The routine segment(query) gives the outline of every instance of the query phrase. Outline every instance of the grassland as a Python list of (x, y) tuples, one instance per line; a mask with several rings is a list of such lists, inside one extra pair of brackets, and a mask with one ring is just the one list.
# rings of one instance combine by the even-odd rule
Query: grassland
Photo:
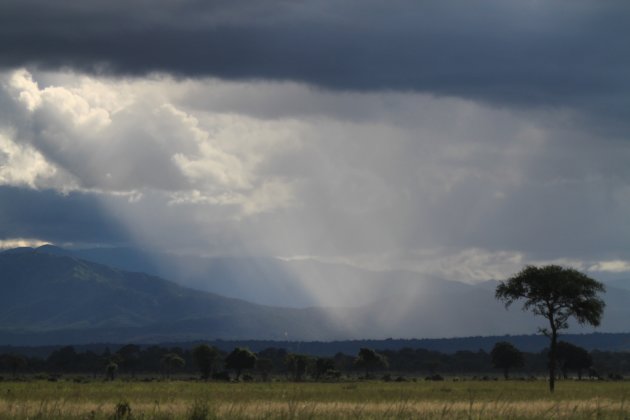
[(0, 382), (0, 419), (58, 419), (62, 418), (91, 419), (131, 418), (142, 419), (265, 418), (310, 418), (314, 419), (361, 418), (373, 419), (392, 418), (506, 418), (518, 419), (543, 418), (603, 418), (630, 419), (630, 382), (561, 381), (554, 395), (549, 394), (544, 381), (447, 381), (441, 382), (389, 382), (291, 383), (283, 382), (261, 383), (206, 383), (187, 381), (138, 382), (125, 381), (77, 383), (72, 381), (60, 381)]

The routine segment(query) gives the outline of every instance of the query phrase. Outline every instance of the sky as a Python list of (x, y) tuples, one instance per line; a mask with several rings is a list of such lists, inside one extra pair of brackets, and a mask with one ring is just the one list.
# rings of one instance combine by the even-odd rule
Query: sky
[(70, 1), (3, 0), (0, 4), (0, 247), (53, 243), (65, 246), (128, 246), (208, 256), (261, 256), (341, 262), (373, 270), (400, 269), (467, 282), (505, 278), (528, 264), (557, 263), (570, 265), (601, 277), (630, 276), (630, 30), (630, 3), (625, 1), (577, 0), (317, 0), (151, 0)]

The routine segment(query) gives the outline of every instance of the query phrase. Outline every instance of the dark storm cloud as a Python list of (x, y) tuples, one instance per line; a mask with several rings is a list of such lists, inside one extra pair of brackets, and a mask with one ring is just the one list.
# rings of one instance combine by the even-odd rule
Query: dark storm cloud
[(55, 243), (75, 242), (92, 243), (125, 243), (129, 241), (128, 233), (103, 210), (95, 196), (91, 194), (73, 193), (63, 195), (51, 190), (35, 190), (4, 186), (0, 186), (0, 239), (23, 238), (34, 238)]
[(506, 1), (500, 0), (454, 1), (393, 1), (355, 0), (314, 2), (272, 0), (254, 1), (128, 1), (114, 0), (98, 2), (9, 0), (0, 4), (0, 66), (11, 67), (31, 64), (47, 68), (67, 66), (80, 70), (136, 75), (159, 71), (185, 76), (213, 76), (229, 79), (295, 80), (331, 89), (370, 90), (388, 89), (422, 91), (496, 101), (606, 108), (615, 103), (617, 111), (626, 114), (630, 57), (628, 50), (630, 4), (622, 1)]

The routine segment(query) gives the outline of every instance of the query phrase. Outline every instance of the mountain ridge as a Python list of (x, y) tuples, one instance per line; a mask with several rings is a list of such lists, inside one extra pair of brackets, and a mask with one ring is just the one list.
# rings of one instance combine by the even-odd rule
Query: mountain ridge
[(147, 273), (168, 279), (180, 285), (265, 305), (300, 308), (319, 306), (357, 306), (369, 305), (391, 292), (393, 287), (397, 290), (428, 289), (437, 287), (441, 290), (471, 289), (471, 285), (458, 281), (420, 275), (414, 272), (402, 270), (373, 271), (339, 263), (332, 263), (313, 260), (285, 260), (277, 258), (256, 256), (250, 257), (205, 257), (148, 251), (127, 247), (108, 247), (68, 250), (50, 245), (45, 245), (36, 249), (40, 252), (49, 252), (66, 255), (130, 271)]
[[(0, 253), (0, 284), (4, 291), (0, 299), (0, 331), (16, 335), (33, 333), (54, 332), (61, 335), (80, 330), (88, 337), (98, 337), (98, 332), (116, 335), (114, 330), (131, 331), (135, 334), (162, 334), (169, 337), (190, 330), (190, 337), (239, 338), (282, 338), (286, 333), (306, 338), (317, 338), (331, 334), (339, 337), (341, 333), (321, 311), (314, 310), (271, 307), (186, 288), (158, 277), (136, 272), (128, 272), (68, 256), (59, 256), (33, 250), (22, 249), (18, 252)], [(314, 322), (318, 324), (317, 332), (308, 326)]]
[[(362, 296), (378, 298), (360, 305), (293, 308), (265, 305), (209, 292), (191, 289), (150, 274), (128, 271), (84, 260), (55, 247), (39, 249), (22, 248), (0, 253), (0, 282), (4, 292), (0, 297), (0, 344), (72, 344), (96, 342), (153, 342), (222, 339), (328, 340), (397, 338), (402, 339), (531, 334), (545, 321), (515, 307), (508, 311), (494, 297), (492, 281), (476, 285), (434, 280), (413, 282), (413, 278), (383, 283), (387, 293), (377, 296), (384, 289), (378, 288)], [(630, 291), (612, 289), (604, 296), (607, 303), (601, 330), (606, 333), (628, 331)], [(341, 288), (346, 279), (341, 276), (330, 278), (328, 284), (337, 282)], [(585, 333), (593, 329), (573, 327), (566, 333)], [(256, 290), (266, 290), (265, 278), (261, 278)], [(232, 277), (211, 279), (216, 283), (231, 281)], [(358, 272), (351, 269), (344, 272), (354, 275)], [(328, 275), (336, 274), (334, 265)], [(338, 288), (327, 293), (337, 293)]]

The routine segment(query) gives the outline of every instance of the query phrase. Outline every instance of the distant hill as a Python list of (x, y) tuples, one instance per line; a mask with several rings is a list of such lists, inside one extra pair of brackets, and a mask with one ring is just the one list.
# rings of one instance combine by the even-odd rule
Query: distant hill
[[(154, 275), (120, 269), (82, 259), (77, 254), (99, 252), (95, 250), (73, 251), (46, 246), (37, 249), (20, 248), (0, 253), (0, 344), (74, 344), (99, 342), (122, 343), (126, 342), (149, 343), (217, 339), (232, 340), (329, 340), (403, 338), (433, 338), (533, 334), (546, 323), (515, 305), (508, 311), (494, 297), (495, 280), (475, 285), (432, 278), (420, 278), (417, 274), (402, 271), (374, 272), (336, 264), (326, 264), (312, 261), (290, 262), (272, 259), (172, 257), (165, 255), (162, 259), (129, 249), (110, 249), (102, 252), (120, 264), (165, 266), (174, 261), (171, 271), (198, 272), (206, 286), (221, 285), (241, 298), (228, 298), (216, 293), (184, 287)], [(626, 332), (630, 316), (630, 291), (609, 287), (605, 297), (607, 305), (600, 332)], [(289, 300), (311, 293), (320, 307), (290, 308), (248, 302), (243, 297), (259, 294), (282, 293)], [(572, 326), (569, 333), (590, 333), (595, 329)], [(190, 261), (191, 269), (186, 271), (184, 261)], [(261, 273), (256, 281), (255, 272)]]
[[(473, 284), (421, 275), (417, 273), (401, 270), (372, 271), (341, 264), (326, 263), (313, 260), (286, 260), (258, 257), (216, 257), (210, 258), (145, 251), (133, 248), (96, 248), (70, 251), (46, 245), (39, 251), (65, 255), (69, 253), (77, 257), (131, 271), (146, 272), (175, 282), (183, 286), (266, 305), (298, 308), (323, 307), (338, 320), (351, 335), (346, 338), (423, 337), (427, 338), (535, 333), (544, 322), (519, 310), (520, 306), (515, 304), (508, 312), (493, 296), (498, 281), (492, 280)], [(607, 283), (608, 292), (603, 296), (607, 304), (601, 328), (596, 331), (609, 332), (625, 332), (630, 330), (630, 281), (617, 280)], [(574, 328), (571, 333), (593, 333), (593, 328)]]
[(73, 343), (139, 341), (137, 342), (223, 338), (281, 338), (292, 337), (303, 339), (343, 338), (345, 334), (322, 311), (315, 309), (274, 308), (186, 288), (151, 275), (124, 271), (63, 255), (24, 248), (0, 253), (0, 342), (17, 344)]
[(472, 286), (457, 281), (421, 276), (417, 273), (401, 270), (373, 271), (342, 264), (326, 263), (313, 260), (285, 260), (267, 257), (203, 257), (157, 252), (150, 252), (134, 248), (99, 248), (68, 250), (49, 245), (41, 246), (37, 251), (60, 255), (68, 255), (129, 271), (143, 272), (165, 278), (183, 286), (267, 305), (287, 307), (336, 306), (351, 306), (356, 307), (366, 305), (403, 290), (407, 293), (414, 290), (431, 291), (435, 290), (446, 291), (470, 290)]

